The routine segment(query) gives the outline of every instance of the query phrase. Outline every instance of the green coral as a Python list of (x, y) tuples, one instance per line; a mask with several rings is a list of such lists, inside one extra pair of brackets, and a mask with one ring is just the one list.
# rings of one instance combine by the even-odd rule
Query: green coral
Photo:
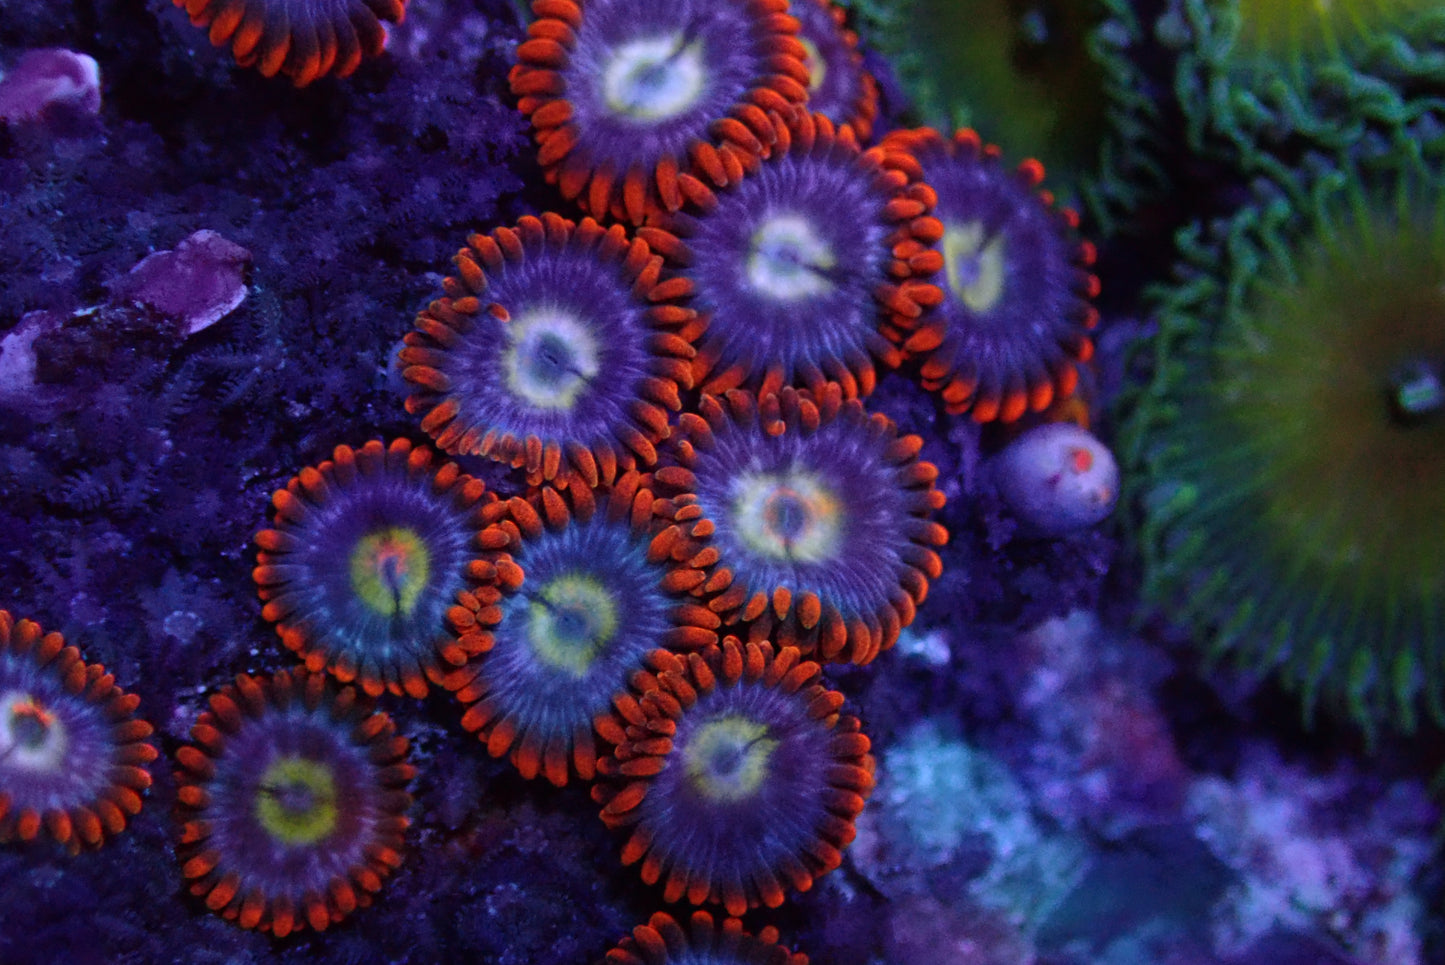
[(1125, 0), (841, 0), (855, 11), (856, 29), (864, 42), (887, 56), (912, 101), (911, 120), (949, 132), (961, 127), (974, 127), (987, 142), (998, 144), (1009, 158), (1036, 157), (1046, 166), (1049, 182), (1070, 204), (1080, 203), (1108, 234), (1147, 198), (1159, 193), (1165, 179), (1157, 163), (1158, 110), (1135, 56), (1144, 36), (1132, 4)]
[(1129, 420), (1121, 441), (1142, 513), (1145, 596), (1212, 636), (1215, 654), (1232, 654), (1246, 667), (1277, 670), (1311, 710), (1318, 700), (1342, 709), (1371, 732), (1387, 721), (1411, 730), (1421, 703), (1436, 722), (1445, 721), (1445, 413), (1428, 388), (1445, 374), (1445, 185), (1438, 162), (1428, 165), (1399, 151), (1391, 161), (1336, 168), (1288, 190), (1262, 188), (1263, 199), (1208, 232), (1197, 225), (1181, 234), (1184, 261), (1178, 283), (1161, 292), (1152, 384), (1123, 400)]
[(1305, 0), (1176, 0), (1157, 26), (1160, 37), (1179, 50), (1175, 84), (1193, 149), (1217, 153), (1231, 150), (1244, 168), (1279, 175), (1303, 150), (1346, 150), (1367, 132), (1400, 132), (1445, 108), (1445, 6), (1433, 0), (1335, 0), (1329, 4)]

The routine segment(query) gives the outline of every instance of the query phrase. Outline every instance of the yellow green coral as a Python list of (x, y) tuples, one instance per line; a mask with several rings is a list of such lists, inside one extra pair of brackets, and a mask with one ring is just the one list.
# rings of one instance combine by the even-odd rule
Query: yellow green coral
[(1241, 167), (1269, 171), (1278, 176), (1306, 149), (1348, 150), (1362, 135), (1373, 131), (1393, 135), (1429, 117), (1445, 105), (1445, 6), (1430, 0), (1176, 0), (1158, 23), (1158, 34), (1178, 51), (1175, 88), (1186, 121), (1190, 145), (1196, 150), (1232, 153)]
[(1182, 281), (1162, 293), (1153, 383), (1126, 402), (1135, 412), (1123, 440), (1144, 514), (1145, 593), (1177, 618), (1206, 630), (1219, 651), (1259, 670), (1275, 668), (1311, 708), (1317, 700), (1342, 709), (1369, 730), (1389, 721), (1411, 729), (1421, 703), (1436, 721), (1445, 720), (1445, 585), (1445, 414), (1439, 389), (1445, 358), (1445, 193), (1438, 165), (1399, 161), (1334, 170), (1294, 193), (1282, 192), (1240, 212), (1214, 232), (1186, 231)]
[(986, 141), (998, 144), (1009, 157), (1036, 157), (1048, 168), (1050, 183), (1083, 206), (1107, 232), (1161, 187), (1164, 180), (1157, 164), (1159, 113), (1137, 55), (1146, 33), (1132, 3), (1115, 0), (843, 0), (855, 12), (861, 39), (886, 55), (913, 104), (908, 120), (945, 130), (975, 128)]

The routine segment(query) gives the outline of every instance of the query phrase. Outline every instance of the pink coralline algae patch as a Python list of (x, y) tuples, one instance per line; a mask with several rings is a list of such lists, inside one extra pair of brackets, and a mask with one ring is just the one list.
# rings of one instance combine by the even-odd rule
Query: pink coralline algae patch
[(57, 329), (64, 320), (54, 312), (41, 310), (27, 313), (21, 317), (19, 324), (0, 340), (0, 403), (9, 398), (21, 398), (34, 388), (37, 364), (34, 344), (38, 338)]
[(1212, 910), (1210, 924), (1216, 949), (1235, 957), (1267, 936), (1290, 932), (1323, 935), (1353, 961), (1409, 965), (1435, 960), (1419, 939), (1429, 909), (1409, 884), (1433, 861), (1432, 831), (1439, 826), (1439, 814), (1419, 781), (1360, 782), (1361, 774), (1347, 761), (1325, 769), (1283, 759), (1277, 750), (1259, 741), (1244, 747), (1241, 763), (1231, 777), (1203, 776), (1191, 786), (1186, 809), (1201, 841), (1240, 876)]
[(184, 239), (174, 250), (152, 253), (136, 264), (129, 273), (112, 284), (112, 291), (117, 301), (142, 303), (183, 323), (186, 334), (194, 334), (212, 325), (238, 307), (244, 300), (246, 292), (245, 273), (251, 261), (250, 251), (227, 240), (214, 231), (201, 230)]
[(1093, 613), (1079, 611), (1040, 625), (1017, 642), (1017, 659), (1030, 669), (1018, 698), (1020, 710), (1037, 735), (1037, 748), (1022, 768), (1023, 777), (1046, 811), (1066, 827), (1088, 826), (1117, 837), (1133, 829), (1172, 822), (1179, 818), (1192, 776), (1177, 754), (1168, 723), (1150, 693), (1160, 668), (1133, 654), (1129, 642), (1102, 629)]
[(101, 80), (98, 63), (88, 55), (58, 48), (33, 50), (22, 55), (14, 67), (0, 77), (0, 120), (13, 123), (41, 119), (52, 105), (65, 105), (80, 113), (95, 114), (99, 112), (101, 101)]

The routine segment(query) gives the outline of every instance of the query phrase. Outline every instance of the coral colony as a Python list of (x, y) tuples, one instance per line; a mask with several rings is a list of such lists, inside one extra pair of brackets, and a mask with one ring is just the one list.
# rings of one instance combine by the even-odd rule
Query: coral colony
[(839, 965), (1423, 965), (1445, 961), (1435, 782), (1445, 763), (1445, 14), (1439, 4), (1236, 0), (845, 0), (263, 0), (11, 1), (0, 24), (0, 963), (248, 962)]

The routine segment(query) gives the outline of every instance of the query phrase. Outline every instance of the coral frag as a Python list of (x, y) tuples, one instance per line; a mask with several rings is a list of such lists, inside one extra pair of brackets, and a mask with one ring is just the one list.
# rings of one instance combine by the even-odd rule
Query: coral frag
[(808, 110), (825, 116), (836, 125), (848, 124), (862, 144), (869, 142), (878, 109), (877, 83), (865, 67), (857, 48), (857, 35), (845, 26), (845, 11), (828, 0), (796, 0), (789, 5), (789, 13), (799, 21), (798, 38), (806, 50), (805, 64), (808, 70)]
[[(692, 284), (691, 306), (702, 315), (692, 375), (699, 390), (715, 395), (740, 386), (766, 394), (788, 384), (820, 392), (829, 381), (839, 384), (847, 397), (871, 394), (876, 382), (875, 360), (894, 367), (898, 353), (880, 332), (886, 318), (910, 319), (936, 290), (919, 280), (912, 264), (892, 257), (894, 247), (923, 234), (932, 206), (932, 191), (901, 170), (880, 150), (861, 151), (850, 127), (836, 128), (827, 117), (802, 110), (786, 121), (775, 115), (776, 141), (772, 155), (739, 183), (719, 192), (699, 213), (660, 219), (684, 244), (672, 257), (682, 263), (678, 273)], [(652, 228), (640, 233), (662, 250)]]
[(921, 317), (900, 316), (891, 333), (907, 356), (921, 359), (922, 384), (939, 391), (949, 413), (969, 412), (976, 421), (1015, 421), (1027, 411), (1040, 412), (1072, 393), (1077, 382), (1076, 365), (1093, 357), (1090, 333), (1099, 319), (1091, 300), (1099, 294), (1094, 245), (1077, 237), (1078, 217), (1071, 209), (1054, 207), (1052, 193), (1039, 187), (1045, 174), (1039, 162), (1027, 159), (1011, 170), (1003, 164), (998, 147), (985, 144), (973, 129), (961, 129), (950, 139), (929, 128), (891, 132), (881, 145), (897, 167), (930, 187), (936, 199), (929, 231), (896, 239), (894, 251), (901, 261), (931, 269), (935, 291)]
[(779, 943), (777, 930), (769, 926), (755, 936), (744, 930), (739, 920), (732, 918), (717, 922), (706, 911), (693, 912), (686, 925), (664, 912), (655, 913), (645, 925), (636, 926), (606, 957), (607, 965), (683, 965), (689, 963), (706, 965), (808, 965), (808, 955), (791, 952)]
[(658, 650), (649, 658), (650, 672), (634, 681), (638, 698), (617, 708), (627, 737), (598, 768), (605, 779), (593, 787), (606, 825), (627, 831), (622, 863), (638, 863), (646, 883), (664, 882), (663, 900), (720, 903), (733, 916), (760, 905), (779, 907), (789, 890), (804, 890), (841, 863), (842, 849), (854, 839), (854, 822), (873, 786), (873, 759), (857, 718), (840, 712), (844, 695), (826, 687), (818, 664), (801, 659), (798, 650), (729, 638), (719, 646), (683, 658)]
[[(24, 672), (23, 697), (2, 702), (0, 961), (212, 961), (713, 961), (803, 965), (774, 926), (822, 961), (1251, 962), (1353, 958), (1407, 965), (1439, 960), (1412, 875), (1428, 866), (1424, 782), (1437, 741), (1396, 742), (1381, 723), (1429, 706), (1438, 674), (1439, 614), (1398, 602), (1440, 568), (1427, 514), (1389, 562), (1384, 647), (1344, 648), (1358, 605), (1300, 665), (1249, 621), (1333, 621), (1297, 567), (1275, 567), (1289, 529), (1243, 500), (1236, 445), (1338, 461), (1371, 512), (1390, 486), (1341, 456), (1354, 438), (1435, 440), (1440, 379), (1433, 352), (1418, 346), (1379, 366), (1380, 338), (1352, 355), (1379, 376), (1371, 399), (1296, 408), (1319, 445), (1298, 447), (1275, 417), (1244, 411), (1242, 432), (1215, 432), (1234, 402), (1175, 394), (1218, 387), (1205, 364), (1251, 285), (1283, 290), (1305, 278), (1302, 237), (1352, 239), (1380, 200), (1400, 201), (1372, 172), (1336, 206), (1292, 169), (1374, 171), (1373, 157), (1429, 149), (1440, 117), (1425, 36), (1391, 26), (1370, 49), (1396, 63), (1333, 99), (1330, 60), (1298, 115), (1334, 104), (1327, 123), (1291, 125), (1248, 90), (1209, 76), (1240, 110), (1240, 149), (1216, 150), (1230, 119), (1194, 115), (1190, 74), (1216, 52), (1171, 2), (981, 3), (998, 18), (921, 17), (906, 26), (914, 52), (883, 40), (879, 16), (944, 6), (929, 0), (853, 0), (853, 20), (818, 0), (643, 5), (642, 0), (537, 0), (532, 20), (509, 0), (417, 4), (230, 0), (211, 6), (7, 0), (0, 47), (0, 607), (43, 615), (140, 695), (160, 735), (128, 717), (109, 731), (72, 724), (91, 688), (130, 712), (108, 675), (35, 629), (47, 666)], [(881, 141), (931, 109), (916, 66), (928, 58), (1005, 81), (971, 123), (1014, 159), (977, 184), (978, 210), (1033, 213), (1057, 234), (1013, 246), (1054, 258), (1053, 269), (1000, 254), (987, 230), (946, 238), (948, 179)], [(1366, 759), (1328, 726), (1300, 729), (1276, 689), (1245, 690), (1191, 658), (1224, 615), (1224, 645), (1256, 668), (1278, 661), (1288, 682), (1364, 706), (1384, 754)], [(1121, 629), (1140, 602), (1129, 546), (1095, 511), (1108, 504), (1107, 451), (1042, 423), (1086, 407), (1099, 442), (1111, 446), (1119, 387), (1133, 407), (1124, 481), (1147, 516), (1149, 593), (1175, 617)], [(752, 330), (740, 285), (695, 281), (697, 225), (740, 198), (725, 220), (746, 236), (741, 262), (786, 299), (782, 335)], [(1003, 341), (932, 355), (945, 288), (986, 305), (1006, 261), (1058, 312), (1012, 297)], [(1140, 301), (1179, 225), (1232, 217), (1236, 235), (1182, 236), (1192, 262), (1162, 301)], [(1097, 221), (1108, 328), (1090, 332), (1093, 265), (1044, 183)], [(100, 783), (94, 807), (50, 810), (13, 792), (88, 775)], [(1224, 794), (1212, 825), (1182, 808), (1188, 787), (1215, 779), (1243, 789), (1263, 771), (1270, 794)], [(395, 462), (351, 522), (315, 527), (377, 460)], [(1323, 316), (1391, 288), (1325, 257), (1341, 280)], [(1343, 542), (1310, 483), (1298, 487), (1319, 524), (1306, 549)], [(1439, 209), (1438, 164), (1404, 179), (1416, 207)], [(1308, 914), (1261, 918), (1254, 894), (1310, 902)], [(1250, 203), (1261, 172), (1291, 181), (1276, 208)], [(1393, 260), (1409, 276), (1435, 248), (1433, 227)], [(302, 526), (266, 498), (294, 474)], [(1276, 854), (1298, 872), (1286, 889), (1256, 889)], [(1221, 567), (1208, 554), (1243, 538), (1267, 549)], [(778, 179), (805, 155), (851, 171)], [(1222, 943), (1216, 923), (1287, 922)], [(1315, 841), (1269, 822), (1308, 809)], [(822, 200), (805, 225), (789, 207), (810, 184)], [(174, 755), (147, 791), (150, 744)], [(1010, 140), (1044, 114), (1045, 145)], [(1038, 621), (1082, 605), (1090, 611), (1036, 633)], [(1385, 820), (1353, 820), (1384, 789)], [(376, 442), (320, 464), (339, 439)], [(1175, 606), (1192, 591), (1237, 608)], [(828, 98), (860, 65), (863, 91)], [(1254, 828), (1235, 849), (1210, 829)], [(1261, 372), (1245, 345), (1236, 385)], [(1316, 867), (1344, 878), (1312, 888)], [(1067, 401), (1073, 371), (1090, 391)]]
[[(480, 538), (497, 576), (496, 618), (489, 649), (442, 681), (467, 708), (460, 721), (496, 756), (508, 754), (525, 778), (543, 775), (557, 787), (567, 783), (570, 775), (592, 780), (597, 758), (594, 724), (608, 742), (620, 741), (620, 728), (611, 723), (614, 697), (623, 693), (647, 654), (660, 647), (695, 649), (715, 643), (721, 621), (685, 593), (706, 579), (705, 569), (669, 559), (660, 535), (669, 524), (664, 501), (656, 498), (637, 473), (625, 473), (611, 489), (598, 492), (576, 484), (561, 492), (545, 487), (531, 499), (513, 498)], [(509, 576), (517, 569), (526, 574), (519, 584)]]
[(641, 238), (630, 238), (620, 226), (605, 228), (589, 217), (577, 224), (549, 212), (541, 218), (524, 216), (515, 227), (472, 236), (456, 258), (457, 275), (446, 280), (443, 297), (421, 312), (400, 353), (405, 378), (416, 388), (405, 404), (446, 452), (484, 456), (526, 471), (530, 482), (563, 485), (575, 474), (587, 485), (611, 484), (620, 468), (649, 467), (656, 461), (655, 444), (667, 434), (669, 413), (680, 409), (679, 390), (692, 387), (690, 364), (694, 351), (684, 327), (696, 314), (678, 302), (693, 290), (690, 281), (664, 272), (662, 260)]
[(269, 678), (240, 677), (210, 699), (210, 707), (191, 729), (193, 744), (178, 750), (177, 797), (183, 822), (177, 854), (191, 894), (204, 898), (205, 906), (246, 928), (256, 928), (283, 937), (302, 927), (322, 931), (370, 902), (386, 877), (399, 866), (411, 797), (405, 790), (415, 771), (406, 761), (407, 744), (386, 714), (372, 711), (352, 688), (335, 688), (324, 674), (283, 671)]
[(445, 616), (463, 591), (475, 587), (476, 534), (486, 522), (485, 509), (497, 497), (451, 462), (434, 468), (432, 452), (400, 438), (385, 446), (375, 439), (357, 450), (343, 445), (318, 466), (305, 469), (274, 495), (275, 527), (257, 533), (258, 565), (252, 573), (264, 602), (263, 617), (275, 623), (281, 639), (315, 672), (325, 668), (346, 684), (355, 681), (372, 697), (388, 691), (424, 698), (428, 682), (439, 682), (446, 668), (460, 665), (475, 648), (467, 645), (472, 638), (449, 636)]
[(923, 440), (901, 433), (885, 415), (868, 413), (857, 400), (844, 401), (836, 384), (817, 399), (790, 388), (758, 399), (740, 390), (702, 400), (700, 412), (683, 415), (674, 452), (678, 464), (659, 468), (658, 481), (677, 492), (677, 525), (667, 536), (673, 557), (685, 561), (706, 553), (717, 565), (696, 591), (726, 623), (746, 628), (746, 637), (796, 647), (823, 660), (866, 664), (895, 643), (902, 628), (909, 626), (943, 567), (937, 551), (947, 540), (947, 531), (930, 517), (945, 501), (934, 485), (937, 468), (918, 458)]
[(218, 46), (229, 45), (242, 67), (255, 67), (267, 78), (279, 73), (291, 79), (296, 87), (304, 87), (328, 73), (343, 78), (353, 73), (365, 57), (377, 57), (385, 48), (386, 34), (382, 21), (398, 23), (405, 17), (406, 0), (173, 0), (175, 6), (184, 8), (196, 26), (206, 28), (210, 42)]
[(532, 119), (546, 177), (593, 216), (641, 223), (651, 214), (678, 211), (686, 201), (705, 203), (713, 189), (734, 183), (773, 149), (774, 129), (769, 112), (787, 113), (806, 99), (808, 78), (796, 20), (786, 15), (788, 0), (742, 0), (726, 3), (686, 0), (659, 6), (640, 0), (537, 0), (526, 42), (521, 45), (509, 80), (522, 112)]
[(60, 633), (46, 633), (33, 620), (14, 620), (8, 612), (0, 608), (0, 841), (32, 841), (43, 833), (72, 852), (100, 845), (107, 836), (119, 834), (142, 807), (142, 794), (152, 785), (147, 765), (157, 757), (156, 748), (146, 741), (153, 731), (150, 724), (133, 716), (140, 699), (121, 690), (99, 664), (86, 664), (75, 647), (66, 645)]

